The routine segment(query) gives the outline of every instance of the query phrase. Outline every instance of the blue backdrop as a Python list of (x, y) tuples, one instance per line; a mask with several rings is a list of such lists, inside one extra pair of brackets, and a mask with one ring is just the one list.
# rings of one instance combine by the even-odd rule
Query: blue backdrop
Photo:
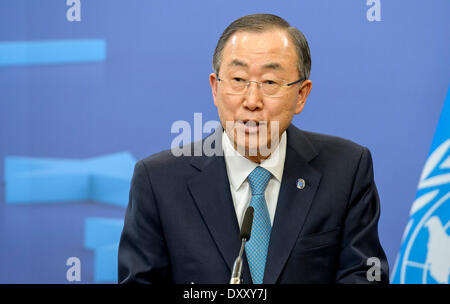
[[(294, 124), (303, 129), (345, 137), (368, 147), (373, 155), (375, 176), (381, 200), (380, 237), (392, 268), (399, 249), (421, 172), (429, 151), (449, 84), (450, 4), (449, 0), (381, 0), (381, 21), (368, 21), (367, 12), (373, 5), (363, 0), (349, 1), (313, 0), (277, 1), (130, 1), (81, 0), (81, 21), (68, 22), (67, 11), (71, 8), (62, 0), (0, 0), (0, 283), (65, 283), (68, 257), (78, 257), (81, 262), (81, 283), (114, 281), (117, 239), (124, 214), (130, 175), (135, 161), (169, 147), (175, 135), (170, 132), (172, 124), (179, 119), (192, 123), (195, 111), (203, 114), (203, 121), (218, 120), (208, 82), (213, 52), (218, 38), (227, 25), (237, 18), (248, 14), (262, 12), (277, 14), (301, 30), (308, 39), (311, 48), (313, 89), (302, 114), (294, 118)], [(118, 191), (119, 202), (107, 195), (113, 188)]]

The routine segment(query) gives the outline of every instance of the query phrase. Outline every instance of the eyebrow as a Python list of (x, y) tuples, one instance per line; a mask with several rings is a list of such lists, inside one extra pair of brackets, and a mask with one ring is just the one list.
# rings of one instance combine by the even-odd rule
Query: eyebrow
[(269, 69), (280, 70), (284, 70), (284, 69), (280, 64), (275, 62), (273, 62), (263, 65), (263, 68)]
[(237, 59), (234, 59), (234, 61), (233, 59), (229, 65), (230, 66), (234, 66), (249, 67), (247, 66), (249, 65), (244, 62)]
[[(264, 69), (283, 70), (285, 69), (279, 63), (275, 62), (271, 62), (271, 63), (264, 64), (263, 67)], [(229, 66), (237, 66), (244, 67), (248, 68), (248, 64), (238, 59), (235, 59), (230, 62)]]

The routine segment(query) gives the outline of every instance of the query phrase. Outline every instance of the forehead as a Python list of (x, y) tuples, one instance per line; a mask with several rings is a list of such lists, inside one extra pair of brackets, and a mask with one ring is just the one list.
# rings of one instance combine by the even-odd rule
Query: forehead
[(288, 72), (297, 70), (297, 56), (296, 49), (290, 38), (288, 33), (284, 30), (280, 29), (274, 29), (261, 32), (239, 31), (233, 34), (227, 42), (222, 53), (221, 68), (229, 68), (233, 66), (232, 63), (237, 61), (245, 63), (244, 68), (270, 68), (275, 64), (281, 66), (281, 70)]

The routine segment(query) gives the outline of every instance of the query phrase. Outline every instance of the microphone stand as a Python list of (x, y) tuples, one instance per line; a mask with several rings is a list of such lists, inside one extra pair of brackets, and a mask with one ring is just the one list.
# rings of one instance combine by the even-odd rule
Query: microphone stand
[(245, 213), (244, 218), (241, 229), (240, 236), (241, 242), (241, 246), (239, 254), (234, 263), (231, 277), (230, 284), (239, 284), (243, 283), (242, 280), (242, 263), (243, 263), (242, 259), (243, 253), (245, 246), (246, 241), (250, 240), (254, 213), (254, 208), (250, 206), (247, 209)]
[(239, 254), (234, 263), (233, 267), (232, 276), (230, 282), (230, 284), (239, 284), (243, 283), (242, 280), (242, 257), (245, 246), (245, 244), (247, 240), (246, 238), (242, 238), (242, 241), (240, 250)]

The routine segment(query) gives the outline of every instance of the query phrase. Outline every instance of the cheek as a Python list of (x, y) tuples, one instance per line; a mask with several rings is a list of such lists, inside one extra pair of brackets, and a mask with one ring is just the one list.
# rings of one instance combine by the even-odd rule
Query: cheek
[(267, 105), (267, 109), (269, 114), (269, 119), (272, 121), (278, 121), (279, 123), (279, 129), (281, 133), (288, 127), (295, 113), (295, 103), (291, 102), (282, 102), (284, 103), (273, 104)]
[(238, 110), (241, 104), (241, 103), (240, 99), (236, 96), (231, 96), (223, 94), (219, 95), (218, 94), (217, 103), (217, 107), (220, 115), (225, 116), (229, 118), (233, 117), (234, 115)]
[(289, 120), (294, 114), (295, 112), (295, 104), (284, 102), (282, 103), (275, 103), (267, 104), (266, 110), (267, 110), (271, 120), (273, 121), (275, 120), (280, 121), (280, 123), (287, 119)]

